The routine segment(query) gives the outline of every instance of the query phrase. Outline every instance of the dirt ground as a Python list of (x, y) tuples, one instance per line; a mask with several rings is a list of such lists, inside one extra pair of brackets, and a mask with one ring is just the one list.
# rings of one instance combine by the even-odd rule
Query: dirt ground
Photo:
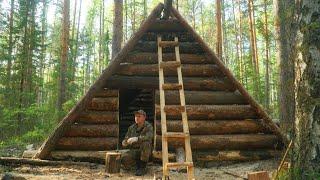
[[(0, 166), (0, 177), (4, 177), (4, 174), (11, 175), (16, 177), (16, 179), (47, 179), (60, 179), (58, 180), (67, 179), (105, 179), (120, 180), (124, 179), (131, 180), (150, 179), (154, 179), (161, 176), (162, 172), (162, 166), (158, 164), (148, 164), (148, 174), (142, 177), (138, 177), (134, 175), (134, 171), (125, 171), (121, 170), (121, 173), (116, 175), (109, 175), (105, 173), (105, 169), (104, 165), (80, 166), (37, 166), (23, 165), (18, 167), (14, 167)], [(263, 160), (265, 161), (245, 162), (246, 163), (220, 164), (210, 165), (210, 167), (203, 167), (205, 165), (201, 165), (202, 167), (196, 166), (195, 171), (195, 175), (196, 179), (202, 179), (206, 180), (215, 179), (222, 179), (226, 180), (228, 179), (232, 180), (237, 179), (243, 179), (247, 178), (247, 173), (249, 172), (265, 170), (269, 172), (271, 178), (271, 172), (277, 169), (278, 161), (272, 160)], [(181, 180), (186, 178), (186, 173), (183, 173), (175, 171), (170, 171), (170, 179), (174, 179)]]

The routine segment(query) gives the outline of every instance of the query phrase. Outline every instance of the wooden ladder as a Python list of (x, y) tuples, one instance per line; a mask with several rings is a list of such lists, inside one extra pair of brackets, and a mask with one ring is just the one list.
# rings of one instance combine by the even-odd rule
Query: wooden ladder
[[(174, 41), (162, 41), (160, 36), (157, 37), (158, 47), (158, 56), (159, 78), (160, 106), (161, 114), (161, 121), (162, 143), (162, 150), (163, 172), (163, 179), (169, 178), (169, 168), (175, 168), (180, 167), (187, 168), (187, 175), (189, 180), (194, 179), (194, 169), (192, 157), (192, 153), (190, 143), (190, 135), (189, 131), (187, 113), (186, 114), (185, 97), (183, 83), (181, 68), (181, 63), (180, 58), (178, 37), (174, 37)], [(180, 98), (180, 107), (178, 108), (181, 113), (183, 128), (183, 132), (167, 132), (166, 113), (167, 106), (165, 104), (165, 90), (179, 90)], [(168, 155), (168, 138), (179, 138), (184, 139), (186, 157), (184, 162), (169, 162)], [(164, 76), (164, 68), (177, 68), (178, 83), (165, 83)], [(176, 61), (162, 61), (162, 47), (175, 47), (175, 51)]]

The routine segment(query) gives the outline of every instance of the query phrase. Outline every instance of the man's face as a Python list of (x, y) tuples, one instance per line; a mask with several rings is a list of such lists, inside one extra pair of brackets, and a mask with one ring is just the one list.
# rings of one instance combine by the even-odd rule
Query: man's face
[(138, 113), (136, 114), (135, 115), (135, 122), (138, 124), (143, 124), (146, 118), (144, 115)]

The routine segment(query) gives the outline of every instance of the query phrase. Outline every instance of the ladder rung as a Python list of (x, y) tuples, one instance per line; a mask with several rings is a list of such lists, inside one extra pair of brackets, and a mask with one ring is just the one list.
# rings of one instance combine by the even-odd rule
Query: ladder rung
[(167, 166), (168, 168), (173, 167), (193, 167), (193, 162), (170, 162), (172, 163), (167, 163)]
[(185, 138), (189, 136), (189, 133), (179, 132), (165, 132), (167, 133), (163, 133), (163, 136), (167, 138)]
[(177, 68), (181, 66), (181, 62), (177, 61), (168, 61), (164, 62), (161, 62), (160, 64), (160, 68)]
[(166, 84), (162, 84), (162, 89), (165, 90), (178, 90), (182, 89), (182, 84), (176, 83), (164, 83)]
[(161, 41), (157, 44), (161, 47), (165, 47), (174, 46), (178, 46), (179, 44), (179, 42), (177, 41)]
[[(175, 105), (174, 104), (175, 109), (181, 112), (185, 112), (185, 106)], [(172, 110), (172, 105), (167, 106), (167, 105), (164, 106), (164, 110), (167, 114), (168, 112), (168, 111)]]

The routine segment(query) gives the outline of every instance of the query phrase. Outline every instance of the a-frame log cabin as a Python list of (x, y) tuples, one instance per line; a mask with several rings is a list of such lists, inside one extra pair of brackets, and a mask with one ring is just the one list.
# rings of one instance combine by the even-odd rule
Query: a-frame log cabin
[[(154, 144), (155, 151), (161, 150), (161, 137), (159, 99), (158, 59), (157, 52), (157, 36), (161, 34), (162, 40), (173, 40), (174, 37), (178, 37), (181, 56), (183, 80), (193, 156), (195, 161), (204, 160), (222, 161), (227, 160), (247, 160), (269, 158), (274, 156), (283, 145), (283, 137), (278, 128), (262, 108), (248, 93), (196, 32), (174, 8), (170, 8), (170, 18), (162, 19), (164, 6), (161, 2), (154, 9), (138, 30), (125, 45), (73, 109), (67, 114), (37, 152), (34, 158), (47, 159), (54, 158), (59, 156), (70, 157), (74, 154), (86, 158), (105, 151), (121, 149), (121, 142), (129, 125), (134, 122), (133, 111), (141, 108), (145, 110), (148, 116), (147, 120), (155, 126)], [(176, 91), (166, 91), (166, 104), (170, 104), (167, 110), (168, 119), (167, 123), (169, 131), (178, 131), (182, 129), (181, 121), (171, 120), (179, 118), (176, 106), (179, 101), (179, 97)], [(167, 61), (175, 57), (172, 49), (163, 48), (163, 60)], [(165, 79), (169, 82), (176, 82), (175, 70), (167, 69), (166, 74), (173, 76)], [(169, 141), (169, 148), (179, 145), (179, 141)]]

